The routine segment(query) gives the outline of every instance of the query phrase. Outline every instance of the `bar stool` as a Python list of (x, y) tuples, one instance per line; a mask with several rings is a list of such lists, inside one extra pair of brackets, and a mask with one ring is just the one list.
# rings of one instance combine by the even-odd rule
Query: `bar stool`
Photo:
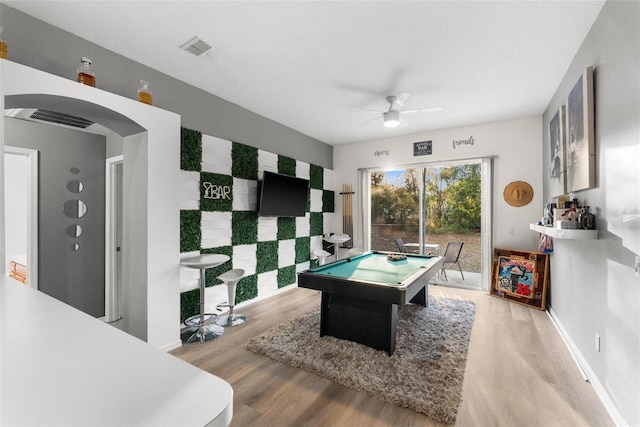
[(228, 302), (218, 304), (217, 309), (229, 307), (229, 312), (227, 318), (222, 318), (217, 321), (217, 324), (223, 326), (234, 326), (242, 324), (246, 321), (246, 316), (242, 315), (234, 314), (234, 310), (236, 293), (236, 284), (243, 278), (245, 271), (242, 269), (233, 269), (222, 274), (217, 278), (226, 284), (228, 292)]
[(184, 322), (187, 327), (181, 334), (182, 341), (189, 343), (201, 343), (213, 340), (223, 335), (225, 329), (215, 324), (219, 319), (217, 314), (209, 313), (205, 313), (205, 293), (206, 281), (205, 272), (207, 268), (213, 268), (226, 262), (231, 258), (223, 254), (206, 254), (181, 260), (181, 265), (188, 268), (200, 269), (200, 281), (199, 285), (200, 293), (200, 313), (191, 317), (187, 318)]
[(325, 264), (325, 262), (326, 258), (330, 256), (331, 254), (327, 251), (319, 249), (313, 251), (313, 255), (318, 259), (319, 266), (321, 266)]

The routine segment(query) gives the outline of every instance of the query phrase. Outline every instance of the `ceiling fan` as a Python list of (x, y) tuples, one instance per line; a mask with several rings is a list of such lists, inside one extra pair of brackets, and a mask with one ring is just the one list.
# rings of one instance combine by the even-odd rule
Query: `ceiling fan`
[(363, 124), (377, 119), (381, 117), (383, 118), (384, 127), (391, 127), (389, 128), (397, 127), (400, 123), (400, 113), (407, 113), (430, 112), (442, 111), (443, 107), (429, 107), (407, 110), (402, 110), (402, 109), (412, 94), (410, 93), (403, 93), (397, 96), (393, 95), (386, 96), (386, 100), (389, 104), (389, 108), (385, 111), (362, 108), (366, 110), (381, 113), (381, 115), (375, 118), (362, 123)]

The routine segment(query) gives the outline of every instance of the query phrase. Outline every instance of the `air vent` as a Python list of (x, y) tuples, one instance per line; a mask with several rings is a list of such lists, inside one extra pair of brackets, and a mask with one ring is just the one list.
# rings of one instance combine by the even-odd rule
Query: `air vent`
[(60, 124), (73, 127), (80, 128), (84, 129), (94, 124), (94, 122), (87, 120), (83, 118), (48, 110), (39, 109), (29, 116), (31, 117), (29, 118), (47, 122)]
[(199, 56), (212, 48), (211, 46), (197, 37), (195, 37), (190, 40), (181, 46), (180, 48), (197, 56)]

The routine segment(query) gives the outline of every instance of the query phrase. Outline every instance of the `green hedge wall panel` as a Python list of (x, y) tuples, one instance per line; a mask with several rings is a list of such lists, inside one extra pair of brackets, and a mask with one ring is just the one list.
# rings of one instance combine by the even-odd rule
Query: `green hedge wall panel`
[(258, 149), (237, 142), (233, 142), (232, 147), (232, 177), (253, 180), (258, 180)]
[(257, 245), (257, 254), (256, 252), (257, 262), (256, 273), (262, 273), (275, 270), (278, 268), (278, 241), (267, 241), (265, 242), (258, 242)]
[(278, 240), (285, 240), (294, 239), (296, 235), (296, 223), (295, 218), (291, 217), (278, 217), (277, 220), (278, 224), (277, 237)]
[(201, 171), (202, 147), (202, 136), (201, 132), (185, 128), (181, 128), (181, 160), (180, 158), (181, 169), (187, 171)]
[(184, 322), (184, 320), (193, 315), (199, 314), (200, 310), (199, 289), (195, 289), (190, 291), (184, 292), (180, 294), (180, 323)]
[(258, 284), (257, 275), (254, 274), (249, 276), (243, 277), (237, 285), (236, 292), (236, 297), (235, 304), (236, 304), (258, 297)]
[(296, 267), (295, 265), (290, 266), (278, 269), (277, 279), (278, 283), (278, 288), (280, 288), (293, 284), (297, 282)]
[(180, 252), (188, 252), (200, 250), (201, 238), (201, 210), (180, 210)]
[[(200, 209), (203, 211), (221, 211), (228, 212), (232, 210), (233, 202), (233, 178), (232, 176), (206, 172), (200, 172)], [(207, 182), (211, 187), (207, 189)]]
[(278, 173), (285, 174), (291, 176), (296, 176), (296, 160), (285, 156), (279, 155), (278, 158)]
[(323, 190), (322, 199), (322, 212), (335, 212), (335, 192), (333, 191), (327, 190)]
[(306, 262), (310, 260), (310, 237), (300, 237), (296, 238), (295, 245), (295, 250), (296, 252), (295, 257), (296, 263), (301, 263)]
[(321, 235), (324, 233), (323, 228), (323, 212), (310, 212), (310, 235), (313, 236)]
[(322, 167), (312, 164), (310, 166), (310, 187), (314, 189), (319, 189), (321, 190), (325, 187), (323, 186), (324, 182), (323, 174), (324, 170)]
[(253, 211), (232, 211), (232, 245), (252, 244), (257, 243), (258, 233), (258, 219), (257, 212)]
[(225, 246), (221, 247), (201, 249), (201, 254), (222, 254), (230, 256), (230, 260), (218, 266), (213, 268), (209, 268), (205, 270), (206, 282), (207, 287), (218, 285), (222, 283), (221, 281), (217, 279), (218, 276), (232, 269), (233, 251), (233, 246)]

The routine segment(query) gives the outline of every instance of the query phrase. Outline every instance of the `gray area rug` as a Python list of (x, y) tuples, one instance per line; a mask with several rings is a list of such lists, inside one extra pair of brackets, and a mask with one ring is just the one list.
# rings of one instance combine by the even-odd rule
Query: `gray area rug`
[(319, 337), (319, 309), (298, 317), (293, 318), (259, 336), (248, 341), (247, 349), (292, 366), (306, 370), (382, 400), (423, 413), (436, 421), (447, 423), (454, 423), (460, 401), (469, 341), (475, 313), (475, 304), (471, 301), (459, 300), (429, 296), (427, 308), (415, 305), (409, 305), (399, 309), (395, 355), (389, 357), (386, 352), (373, 349), (360, 344), (328, 336)]

